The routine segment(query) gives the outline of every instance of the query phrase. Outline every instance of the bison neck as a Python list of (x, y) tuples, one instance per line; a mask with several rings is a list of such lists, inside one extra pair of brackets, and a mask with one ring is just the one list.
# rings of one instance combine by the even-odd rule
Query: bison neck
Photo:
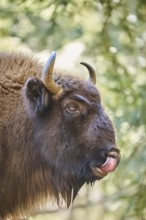
[[(60, 169), (56, 168), (56, 161), (52, 159), (52, 153), (48, 149), (52, 147), (48, 145), (42, 147), (43, 142), (42, 141), (41, 132), (36, 132), (35, 127), (32, 121), (26, 114), (22, 106), (17, 113), (10, 114), (9, 122), (7, 120), (7, 126), (3, 124), (4, 137), (3, 135), (2, 145), (0, 167), (0, 217), (3, 218), (14, 216), (13, 217), (23, 216), (24, 217), (31, 213), (35, 213), (35, 211), (44, 206), (46, 202), (53, 199), (57, 200), (58, 205), (63, 197), (66, 202), (68, 207), (71, 202), (75, 197), (78, 191), (85, 181), (78, 180), (80, 182), (74, 181), (74, 177), (69, 177), (63, 172), (61, 166)], [(43, 151), (47, 148), (48, 151), (46, 157)]]

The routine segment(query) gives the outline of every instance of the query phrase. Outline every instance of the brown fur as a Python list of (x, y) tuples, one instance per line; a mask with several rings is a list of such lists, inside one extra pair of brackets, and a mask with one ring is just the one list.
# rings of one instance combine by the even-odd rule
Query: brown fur
[[(24, 217), (39, 210), (43, 206), (47, 200), (56, 199), (59, 205), (62, 198), (65, 200), (68, 206), (75, 197), (83, 183), (91, 183), (100, 178), (102, 178), (94, 175), (91, 169), (91, 164), (98, 166), (102, 164), (105, 160), (107, 152), (116, 147), (114, 131), (112, 124), (101, 105), (99, 92), (92, 83), (81, 80), (68, 76), (63, 76), (55, 75), (55, 81), (63, 87), (64, 91), (60, 96), (55, 97), (48, 91), (40, 80), (42, 69), (42, 65), (34, 58), (20, 54), (18, 55), (3, 53), (0, 56), (0, 219), (4, 219), (10, 217)], [(72, 114), (68, 112), (67, 106), (71, 101), (78, 106), (80, 113)], [(86, 97), (86, 100), (76, 100), (81, 97)]]

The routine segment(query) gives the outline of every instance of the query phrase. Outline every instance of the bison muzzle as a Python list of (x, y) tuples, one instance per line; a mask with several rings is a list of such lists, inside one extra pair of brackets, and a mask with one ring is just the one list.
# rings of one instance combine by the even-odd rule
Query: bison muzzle
[(27, 216), (39, 210), (46, 202), (55, 198), (59, 205), (62, 198), (66, 203), (68, 207), (76, 196), (80, 188), (86, 183), (88, 184), (101, 179), (109, 173), (115, 170), (120, 160), (120, 152), (116, 145), (114, 129), (112, 123), (102, 107), (101, 100), (99, 92), (95, 86), (96, 79), (94, 69), (87, 63), (81, 63), (89, 70), (89, 80), (82, 80), (76, 77), (54, 73), (53, 70), (55, 59), (55, 52), (53, 52), (44, 68), (35, 58), (21, 54), (15, 54), (1, 53), (0, 56), (0, 219), (13, 218)]

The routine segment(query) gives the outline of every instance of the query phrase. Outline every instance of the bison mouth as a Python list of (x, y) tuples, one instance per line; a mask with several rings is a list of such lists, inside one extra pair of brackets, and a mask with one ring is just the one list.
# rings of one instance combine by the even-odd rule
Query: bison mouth
[(120, 161), (120, 153), (119, 149), (115, 148), (114, 147), (114, 151), (113, 149), (110, 153), (107, 154), (106, 160), (102, 165), (98, 166), (92, 166), (91, 168), (95, 176), (99, 178), (100, 179), (104, 177), (109, 173), (114, 171), (117, 167)]

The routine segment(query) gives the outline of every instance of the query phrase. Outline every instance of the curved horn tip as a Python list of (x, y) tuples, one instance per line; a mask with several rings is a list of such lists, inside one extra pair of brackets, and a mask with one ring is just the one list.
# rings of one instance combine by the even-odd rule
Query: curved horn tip
[(45, 75), (49, 72), (53, 72), (53, 67), (55, 62), (56, 56), (56, 52), (54, 51), (53, 50), (45, 65), (43, 69), (43, 70), (42, 76), (43, 78), (47, 76)]
[(50, 63), (55, 62), (56, 56), (56, 52), (54, 51), (52, 51), (50, 57), (48, 59), (47, 63), (50, 64)]
[(56, 84), (53, 78), (53, 70), (56, 56), (56, 52), (54, 51), (53, 51), (50, 56), (45, 65), (42, 72), (42, 80), (47, 89), (54, 94), (60, 94), (58, 93), (62, 90), (60, 86)]
[(50, 56), (55, 58), (54, 59), (56, 58), (56, 51), (52, 51)]
[(56, 56), (56, 52), (54, 51), (52, 51), (50, 57), (48, 59), (47, 63), (49, 64), (54, 61), (55, 63)]
[(89, 73), (90, 76), (89, 79), (91, 81), (95, 84), (96, 84), (96, 74), (94, 68), (92, 66), (85, 62), (81, 62), (79, 63), (83, 65), (88, 69)]

